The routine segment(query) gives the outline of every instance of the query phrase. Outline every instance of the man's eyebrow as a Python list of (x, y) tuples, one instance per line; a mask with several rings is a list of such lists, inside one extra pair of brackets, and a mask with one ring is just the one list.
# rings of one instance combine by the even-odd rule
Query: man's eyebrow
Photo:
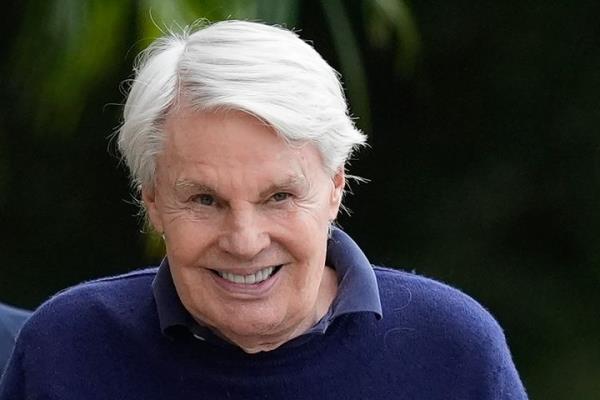
[[(273, 183), (265, 189), (261, 191), (259, 195), (261, 198), (266, 197), (276, 192), (296, 189), (300, 188), (301, 189), (306, 187), (307, 181), (304, 175), (298, 174), (300, 175), (291, 175), (279, 181)], [(184, 179), (177, 179), (174, 185), (176, 190), (201, 192), (206, 194), (217, 195), (217, 191), (210, 186), (197, 182)]]
[(270, 185), (264, 190), (259, 193), (261, 198), (277, 192), (282, 191), (300, 188), (305, 188), (307, 181), (304, 175), (291, 175), (280, 181), (274, 183)]
[(216, 194), (216, 190), (209, 186), (204, 184), (192, 181), (185, 179), (177, 179), (174, 186), (176, 190), (191, 190), (201, 192), (208, 194)]

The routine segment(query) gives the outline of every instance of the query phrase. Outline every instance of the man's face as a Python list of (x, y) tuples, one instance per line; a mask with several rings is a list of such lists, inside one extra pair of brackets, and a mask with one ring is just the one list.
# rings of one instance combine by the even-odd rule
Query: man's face
[(241, 112), (199, 112), (183, 107), (168, 117), (165, 126), (167, 137), (164, 151), (158, 158), (154, 189), (143, 189), (143, 197), (151, 222), (158, 231), (164, 233), (168, 258), (177, 292), (186, 309), (200, 322), (213, 328), (249, 352), (271, 349), (308, 329), (325, 313), (336, 293), (335, 275), (325, 266), (326, 246), (329, 221), (337, 217), (344, 181), (343, 171), (332, 177), (325, 172), (319, 153), (312, 144), (292, 147), (283, 141), (271, 128), (252, 116)]

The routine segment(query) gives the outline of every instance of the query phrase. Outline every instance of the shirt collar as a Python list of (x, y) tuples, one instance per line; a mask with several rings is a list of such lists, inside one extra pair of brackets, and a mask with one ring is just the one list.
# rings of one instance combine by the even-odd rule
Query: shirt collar
[[(378, 287), (375, 275), (370, 263), (360, 248), (348, 235), (338, 228), (333, 228), (328, 243), (326, 264), (335, 268), (339, 283), (338, 293), (327, 314), (314, 326), (302, 335), (324, 333), (334, 320), (344, 314), (368, 312), (375, 314), (377, 318), (382, 318), (382, 311)], [(152, 285), (160, 324), (161, 332), (172, 338), (175, 331), (181, 330), (190, 332), (199, 339), (216, 338), (215, 334), (207, 327), (198, 325), (181, 303), (174, 285), (167, 258), (162, 261)]]
[(161, 330), (165, 334), (169, 335), (171, 328), (180, 327), (189, 327), (193, 325), (194, 321), (192, 317), (184, 307), (179, 298), (173, 282), (167, 258), (165, 257), (161, 263), (152, 284)]

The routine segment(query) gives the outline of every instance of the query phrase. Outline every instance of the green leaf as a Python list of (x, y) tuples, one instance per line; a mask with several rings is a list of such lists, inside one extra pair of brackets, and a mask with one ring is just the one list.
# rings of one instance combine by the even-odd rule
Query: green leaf
[(393, 43), (396, 45), (396, 65), (398, 72), (406, 78), (410, 77), (414, 74), (417, 61), (419, 57), (421, 46), (421, 39), (414, 18), (405, 0), (373, 0), (364, 2), (367, 18), (367, 30), (370, 39), (373, 44), (378, 47), (386, 47)]

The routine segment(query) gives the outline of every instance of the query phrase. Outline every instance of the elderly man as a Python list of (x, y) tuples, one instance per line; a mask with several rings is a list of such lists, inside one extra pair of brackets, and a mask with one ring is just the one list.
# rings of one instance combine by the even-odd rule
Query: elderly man
[(3, 368), (8, 360), (14, 346), (17, 335), (21, 327), (30, 315), (32, 312), (20, 309), (0, 303), (0, 375), (2, 375)]
[(340, 209), (345, 183), (345, 162), (366, 137), (353, 126), (336, 72), (308, 45), (288, 30), (251, 22), (227, 21), (210, 25), (190, 34), (159, 39), (142, 57), (126, 103), (118, 142), (150, 223), (164, 238), (167, 256), (159, 267), (81, 284), (54, 297), (38, 310), (22, 332), (0, 390), (0, 399), (310, 399), (526, 399), (500, 327), (479, 304), (453, 288), (416, 275), (371, 266), (359, 247), (342, 231), (331, 226)]

